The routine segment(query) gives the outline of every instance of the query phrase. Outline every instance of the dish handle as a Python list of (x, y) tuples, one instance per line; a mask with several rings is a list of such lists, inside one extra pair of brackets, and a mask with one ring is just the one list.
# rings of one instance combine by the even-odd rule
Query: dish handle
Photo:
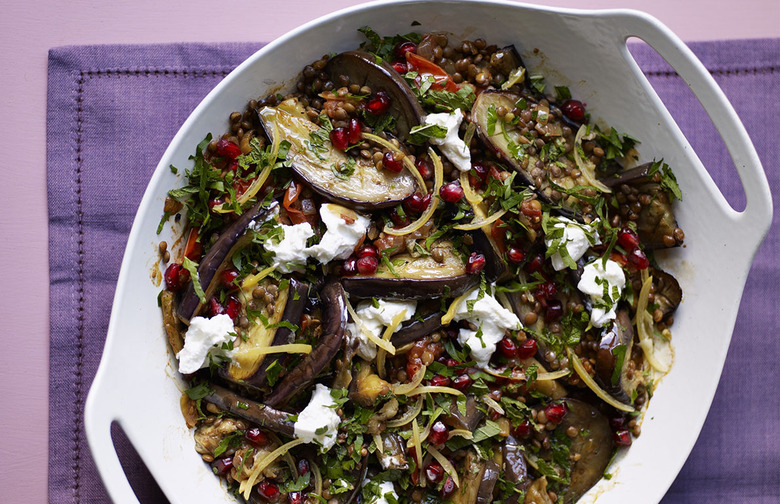
[(651, 16), (642, 12), (625, 10), (613, 12), (611, 16), (615, 21), (614, 25), (623, 27), (621, 35), (624, 46), (629, 37), (637, 37), (652, 47), (677, 73), (686, 83), (698, 100), (721, 136), (736, 168), (746, 196), (746, 206), (744, 211), (735, 213), (734, 220), (735, 230), (752, 231), (754, 236), (745, 238), (752, 242), (755, 237), (755, 230), (762, 230), (758, 240), (759, 244), (767, 233), (772, 221), (772, 201), (770, 189), (760, 160), (744, 126), (730, 103), (710, 73), (688, 47), (663, 24)]
[[(121, 419), (111, 410), (112, 397), (109, 393), (100, 398), (106, 387), (94, 386), (88, 396), (85, 407), (85, 429), (94, 461), (101, 475), (102, 480), (111, 498), (114, 503), (140, 504), (128, 480), (117, 453), (111, 433), (111, 427), (114, 421), (121, 423)], [(96, 379), (95, 384), (104, 384)]]

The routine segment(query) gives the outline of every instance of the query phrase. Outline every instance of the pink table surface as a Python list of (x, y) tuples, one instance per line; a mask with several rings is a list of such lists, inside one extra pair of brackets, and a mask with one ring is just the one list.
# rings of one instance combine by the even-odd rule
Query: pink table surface
[[(0, 496), (17, 496), (17, 502), (42, 503), (47, 501), (46, 478), (48, 435), (48, 271), (46, 173), (44, 144), (45, 132), (47, 50), (54, 46), (78, 44), (272, 40), (298, 25), (335, 10), (362, 3), (356, 0), (290, 0), (277, 2), (240, 0), (206, 1), (115, 0), (108, 2), (73, 0), (69, 2), (5, 0), (0, 5), (0, 148), (6, 210), (0, 213), (0, 273), (7, 296), (0, 306), (0, 341), (4, 356), (0, 374), (6, 405), (0, 419)], [(768, 37), (780, 37), (780, 3), (776, 0), (742, 0), (736, 9), (732, 0), (657, 0), (650, 2), (639, 0), (552, 0), (548, 2), (530, 1), (526, 3), (585, 8), (637, 8), (656, 16), (686, 41)], [(244, 12), (258, 13), (251, 26), (241, 21)]]

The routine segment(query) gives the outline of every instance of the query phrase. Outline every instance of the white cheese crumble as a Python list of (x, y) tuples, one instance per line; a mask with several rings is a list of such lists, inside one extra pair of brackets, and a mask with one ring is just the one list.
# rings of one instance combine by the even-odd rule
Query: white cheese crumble
[[(519, 319), (513, 312), (503, 307), (490, 293), (485, 292), (481, 299), (477, 299), (479, 295), (479, 289), (475, 287), (458, 307), (454, 317), (455, 321), (468, 320), (477, 326), (477, 330), (473, 331), (469, 329), (460, 329), (458, 339), (460, 344), (469, 348), (471, 356), (479, 367), (485, 368), (496, 349), (498, 343), (504, 336), (507, 330), (519, 330), (522, 326)], [(470, 302), (474, 302), (470, 311), (469, 309)]]
[(327, 450), (336, 443), (339, 424), (341, 420), (334, 407), (336, 403), (331, 395), (331, 389), (321, 384), (317, 384), (308, 405), (298, 414), (298, 419), (294, 424), (294, 433), (296, 437), (302, 439), (308, 443), (315, 441)]
[(232, 342), (236, 336), (233, 320), (226, 314), (220, 314), (210, 318), (206, 318), (198, 316), (192, 318), (184, 339), (184, 347), (175, 355), (179, 360), (179, 372), (183, 374), (190, 374), (209, 365), (209, 357), (213, 358), (222, 357), (227, 359), (231, 358), (232, 351), (222, 349), (222, 344)]
[[(552, 245), (558, 248), (565, 247), (569, 257), (575, 262), (583, 256), (590, 246), (597, 245), (601, 243), (597, 230), (591, 225), (579, 223), (564, 217), (560, 217), (558, 222), (552, 227), (556, 228), (563, 229), (563, 233), (562, 237), (558, 239), (552, 238), (545, 238), (545, 244), (549, 249)], [(559, 251), (556, 251), (551, 257), (553, 268), (558, 271), (565, 269), (566, 265)], [(589, 235), (594, 238), (593, 244), (589, 240)]]
[[(355, 311), (363, 328), (379, 338), (383, 336), (384, 328), (391, 325), (394, 318), (403, 313), (401, 322), (411, 319), (415, 313), (417, 305), (416, 301), (390, 301), (379, 299), (375, 307), (372, 301), (364, 301), (358, 304)], [(357, 338), (360, 342), (357, 352), (359, 356), (368, 361), (373, 360), (377, 354), (376, 344), (369, 340), (358, 325), (358, 320), (346, 324), (353, 338)], [(401, 328), (400, 323), (396, 330)]]
[(601, 258), (590, 263), (585, 266), (580, 280), (577, 287), (583, 293), (590, 296), (592, 305), (591, 314), (591, 323), (594, 327), (601, 328), (616, 317), (616, 306), (626, 282), (625, 275), (621, 266), (616, 262), (609, 259), (605, 261)]
[(323, 204), (320, 208), (321, 219), (327, 227), (327, 231), (323, 236), (320, 243), (309, 248), (307, 253), (323, 264), (335, 259), (343, 260), (349, 257), (360, 240), (364, 237), (370, 223), (370, 219), (344, 207), (333, 204)]
[(449, 160), (454, 165), (461, 171), (467, 171), (471, 169), (471, 163), (470, 150), (463, 140), (458, 135), (459, 128), (464, 116), (459, 108), (453, 112), (449, 113), (428, 114), (424, 121), (425, 125), (434, 125), (448, 129), (445, 138), (429, 138), (430, 142), (440, 146), (441, 151)]
[[(395, 491), (394, 484), (388, 480), (374, 485), (373, 492), (371, 496), (366, 500), (366, 504), (390, 504), (386, 497), (391, 496), (391, 499), (397, 502), (398, 496)], [(366, 479), (363, 483), (363, 487), (367, 486), (371, 481)]]
[(282, 225), (283, 237), (278, 244), (269, 239), (265, 244), (265, 248), (275, 254), (273, 264), (280, 273), (289, 273), (293, 271), (303, 271), (305, 265), (309, 256), (307, 249), (307, 240), (315, 234), (311, 225), (307, 222), (290, 226)]

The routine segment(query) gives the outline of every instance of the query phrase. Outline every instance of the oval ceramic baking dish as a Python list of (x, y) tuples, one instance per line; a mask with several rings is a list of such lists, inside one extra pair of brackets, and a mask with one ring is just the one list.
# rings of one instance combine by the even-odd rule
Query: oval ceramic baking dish
[[(103, 357), (86, 404), (85, 426), (90, 447), (107, 489), (115, 502), (138, 502), (124, 474), (111, 440), (110, 425), (118, 421), (171, 503), (234, 502), (195, 451), (193, 437), (185, 425), (178, 404), (183, 386), (164, 336), (160, 312), (155, 301), (160, 288), (150, 282), (148, 272), (157, 258), (154, 244), (162, 238), (155, 233), (167, 190), (181, 183), (167, 166), (186, 166), (193, 146), (208, 133), (223, 130), (228, 112), (241, 109), (247, 100), (290, 84), (303, 66), (321, 56), (322, 51), (342, 51), (356, 47), (362, 39), (356, 29), (369, 25), (381, 33), (407, 32), (414, 20), (419, 31), (448, 31), (456, 37), (484, 37), (497, 44), (515, 44), (529, 67), (544, 73), (550, 83), (569, 86), (575, 96), (584, 98), (595, 115), (642, 141), (645, 146), (662, 145), (665, 161), (673, 166), (685, 198), (676, 215), (686, 234), (687, 248), (668, 253), (660, 262), (678, 278), (687, 297), (675, 317), (675, 365), (656, 390), (644, 420), (641, 436), (615, 465), (612, 479), (598, 483), (580, 502), (656, 502), (661, 499), (685, 461), (701, 429), (714, 394), (728, 348), (743, 287), (753, 257), (770, 225), (772, 209), (768, 185), (754, 148), (736, 114), (708, 72), (680, 40), (654, 18), (639, 12), (626, 10), (586, 11), (537, 7), (505, 2), (449, 1), (429, 0), (366, 4), (315, 20), (266, 46), (233, 71), (202, 102), (183, 125), (162, 158), (145, 193), (130, 234), (120, 274)], [(735, 163), (747, 197), (746, 210), (737, 213), (727, 203), (629, 53), (625, 42), (631, 37), (639, 37), (658, 51), (688, 83), (720, 132)]]

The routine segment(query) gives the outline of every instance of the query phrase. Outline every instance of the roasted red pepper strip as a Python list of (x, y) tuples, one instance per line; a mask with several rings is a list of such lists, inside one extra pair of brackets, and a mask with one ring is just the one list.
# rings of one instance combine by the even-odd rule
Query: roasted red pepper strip
[(198, 240), (199, 228), (195, 227), (190, 229), (184, 251), (184, 256), (195, 262), (199, 262), (201, 258), (203, 248), (202, 243)]
[(292, 180), (285, 193), (283, 201), (283, 205), (290, 219), (293, 224), (299, 224), (307, 221), (306, 218), (301, 210), (297, 208), (301, 204), (295, 205), (303, 188)]
[(415, 80), (418, 85), (421, 84), (423, 77), (432, 76), (435, 82), (430, 88), (438, 91), (445, 90), (452, 92), (458, 91), (459, 87), (452, 79), (450, 75), (443, 69), (429, 60), (410, 51), (405, 54), (409, 70), (417, 72), (418, 76)]

